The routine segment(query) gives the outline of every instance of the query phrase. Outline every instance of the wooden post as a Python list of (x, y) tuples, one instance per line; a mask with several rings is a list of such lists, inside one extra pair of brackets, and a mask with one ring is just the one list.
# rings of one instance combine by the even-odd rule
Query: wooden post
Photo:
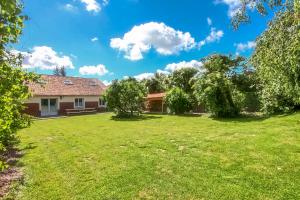
[(162, 115), (164, 110), (163, 109), (163, 99), (162, 102)]

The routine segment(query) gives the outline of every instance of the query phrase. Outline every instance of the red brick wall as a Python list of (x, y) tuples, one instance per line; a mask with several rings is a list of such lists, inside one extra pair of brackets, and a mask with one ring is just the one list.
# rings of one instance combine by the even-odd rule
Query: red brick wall
[(25, 103), (24, 106), (25, 107), (23, 112), (30, 115), (38, 117), (39, 115), (40, 117), (39, 103)]
[(66, 113), (65, 109), (74, 109), (74, 102), (60, 102), (60, 106), (59, 113), (61, 115), (66, 115)]
[(85, 102), (85, 108), (98, 108), (98, 102), (97, 101), (95, 102)]

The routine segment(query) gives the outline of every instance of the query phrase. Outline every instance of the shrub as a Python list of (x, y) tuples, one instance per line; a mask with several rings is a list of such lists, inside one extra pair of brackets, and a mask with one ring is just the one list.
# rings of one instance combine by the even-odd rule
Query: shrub
[(190, 100), (189, 95), (184, 92), (181, 88), (176, 87), (172, 89), (166, 94), (166, 95), (165, 101), (172, 114), (173, 113), (178, 114), (182, 114), (191, 110), (191, 104)]
[(105, 95), (104, 96), (105, 99), (107, 103), (108, 108), (114, 111), (119, 117), (134, 116), (132, 115), (137, 114), (141, 113), (144, 106), (144, 97), (146, 96), (146, 92), (144, 86), (135, 79), (133, 78), (129, 78), (127, 79), (118, 81), (118, 80), (113, 81), (113, 82), (107, 90)]

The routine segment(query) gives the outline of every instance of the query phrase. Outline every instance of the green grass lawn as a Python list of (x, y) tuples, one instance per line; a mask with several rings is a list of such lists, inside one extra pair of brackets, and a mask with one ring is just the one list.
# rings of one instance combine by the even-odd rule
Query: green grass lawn
[(19, 133), (22, 142), (20, 148), (25, 149), (25, 154), (19, 161), (24, 167), (25, 179), (23, 185), (19, 187), (18, 199), (86, 199), (231, 199), (300, 199), (300, 113), (293, 114), (288, 116), (277, 116), (270, 118), (243, 118), (227, 120), (217, 120), (202, 116), (197, 117), (185, 116), (146, 115), (140, 120), (114, 120), (111, 113), (97, 115), (79, 116), (35, 121), (31, 127), (23, 130)]

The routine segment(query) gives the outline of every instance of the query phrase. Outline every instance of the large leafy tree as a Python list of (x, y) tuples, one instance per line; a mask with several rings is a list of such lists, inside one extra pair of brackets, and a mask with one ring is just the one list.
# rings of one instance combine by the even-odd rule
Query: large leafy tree
[(198, 79), (194, 86), (194, 93), (199, 103), (204, 105), (206, 109), (214, 115), (218, 117), (232, 117), (238, 115), (241, 109), (243, 102), (243, 95), (232, 81), (232, 77), (234, 73), (236, 73), (238, 67), (242, 67), (244, 59), (241, 57), (233, 58), (230, 56), (216, 54), (207, 57), (203, 59), (203, 66), (205, 70), (204, 74)]
[(197, 104), (197, 102), (193, 92), (193, 86), (195, 82), (196, 78), (195, 80), (196, 75), (199, 73), (199, 70), (195, 68), (181, 68), (183, 69), (175, 70), (171, 75), (170, 73), (169, 89), (171, 89), (175, 87), (179, 88), (188, 96), (189, 108), (196, 108)]
[(157, 93), (166, 91), (166, 83), (168, 78), (165, 74), (159, 73), (155, 73), (154, 76), (149, 79), (144, 79), (143, 82), (145, 86), (147, 89), (148, 93)]
[[(23, 6), (19, 0), (12, 0), (8, 1), (4, 0), (0, 0), (0, 72), (0, 154), (17, 142), (16, 131), (22, 128), (28, 126), (30, 122), (29, 118), (22, 114), (23, 104), (24, 100), (28, 98), (29, 94), (28, 88), (25, 83), (29, 81), (34, 81), (38, 79), (38, 77), (32, 73), (25, 72), (21, 67), (21, 57), (11, 54), (8, 45), (17, 42), (18, 36), (22, 33), (23, 21), (27, 18), (21, 14)], [(1, 167), (1, 160), (0, 162), (0, 169)]]
[(261, 98), (264, 111), (271, 113), (285, 111), (289, 111), (300, 106), (300, 7), (298, 1), (293, 10), (287, 10), (283, 12), (279, 12), (276, 17), (272, 20), (267, 29), (257, 40), (257, 46), (251, 58), (252, 63), (256, 70), (260, 84)]
[(235, 29), (237, 29), (241, 23), (247, 23), (251, 21), (250, 17), (248, 13), (248, 10), (256, 10), (262, 15), (267, 15), (268, 13), (268, 9), (275, 10), (275, 9), (280, 10), (292, 10), (295, 5), (300, 0), (237, 0), (240, 1), (239, 5), (236, 1), (235, 3), (237, 6), (235, 14), (232, 19), (232, 24)]
[(190, 94), (191, 94), (193, 90), (192, 87), (194, 83), (194, 79), (193, 79), (198, 72), (198, 70), (194, 68), (181, 68), (183, 69), (175, 70), (170, 76), (170, 81), (171, 87), (178, 87), (182, 89), (185, 93)]
[(142, 110), (144, 106), (144, 98), (146, 95), (146, 91), (144, 86), (134, 78), (129, 78), (127, 79), (121, 80), (117, 80), (113, 81), (113, 82), (106, 91), (106, 93), (104, 97), (107, 103), (108, 108), (114, 111), (117, 115), (121, 117), (125, 116), (132, 116), (137, 113), (137, 114), (141, 113)]

